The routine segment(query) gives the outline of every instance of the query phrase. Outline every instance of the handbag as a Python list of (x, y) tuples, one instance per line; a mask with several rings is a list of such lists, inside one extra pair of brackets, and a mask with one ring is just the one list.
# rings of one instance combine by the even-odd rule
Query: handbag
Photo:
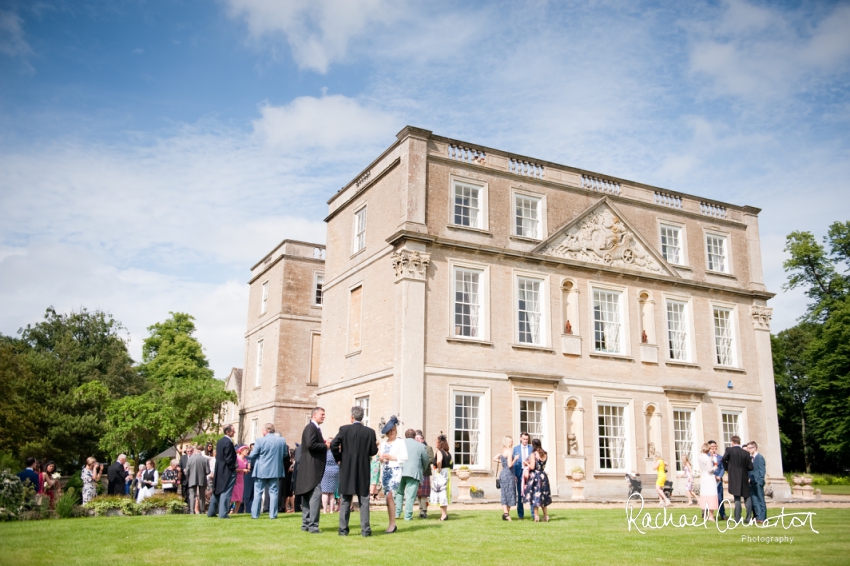
[(500, 460), (497, 464), (496, 477), (496, 489), (499, 490), (501, 489), (501, 484), (499, 474), (499, 469), (501, 465), (501, 464)]

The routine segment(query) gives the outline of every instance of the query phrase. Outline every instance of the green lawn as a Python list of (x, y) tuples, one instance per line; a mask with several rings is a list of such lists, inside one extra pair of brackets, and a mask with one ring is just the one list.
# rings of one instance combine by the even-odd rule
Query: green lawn
[[(450, 511), (450, 520), (442, 523), (433, 518), (402, 523), (396, 535), (382, 534), (387, 524), (386, 512), (373, 513), (373, 536), (366, 540), (357, 535), (356, 523), (347, 539), (336, 536), (337, 515), (321, 516), (322, 535), (311, 535), (300, 531), (300, 517), (290, 513), (270, 522), (267, 517), (254, 521), (244, 515), (225, 521), (198, 516), (111, 517), (10, 523), (0, 524), (0, 563), (5, 564), (134, 564), (303, 564), (429, 564), (550, 564), (569, 563), (598, 564), (690, 563), (702, 556), (705, 562), (733, 562), (745, 559), (746, 564), (846, 564), (850, 553), (850, 509), (817, 509), (812, 521), (818, 535), (807, 526), (790, 530), (746, 528), (720, 533), (712, 523), (708, 528), (667, 528), (642, 534), (628, 531), (624, 510), (566, 510), (553, 510), (551, 523), (503, 522), (499, 511)], [(794, 536), (791, 544), (743, 543), (741, 536)], [(695, 516), (695, 510), (673, 510), (673, 516)], [(660, 509), (652, 508), (653, 518)]]
[(816, 489), (821, 489), (822, 494), (841, 495), (850, 495), (850, 485), (822, 485), (818, 486), (812, 486)]

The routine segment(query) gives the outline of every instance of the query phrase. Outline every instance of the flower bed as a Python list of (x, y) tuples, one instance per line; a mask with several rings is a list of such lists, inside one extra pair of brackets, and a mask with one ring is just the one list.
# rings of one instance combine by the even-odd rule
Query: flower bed
[(90, 516), (123, 516), (146, 515), (177, 514), (184, 514), (187, 510), (188, 506), (180, 496), (168, 494), (170, 495), (156, 495), (137, 503), (128, 497), (114, 496), (97, 497), (85, 505), (83, 507)]

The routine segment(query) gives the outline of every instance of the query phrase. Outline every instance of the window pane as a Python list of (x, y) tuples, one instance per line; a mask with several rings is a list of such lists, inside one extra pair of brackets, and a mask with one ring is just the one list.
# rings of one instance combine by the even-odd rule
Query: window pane
[(599, 405), (598, 412), (599, 456), (599, 468), (607, 470), (622, 470), (626, 468), (625, 449), (626, 441), (625, 418), (625, 407), (612, 405)]
[(355, 405), (360, 407), (364, 409), (364, 416), (362, 421), (362, 425), (369, 426), (370, 402), (370, 396), (366, 396), (355, 399)]
[(456, 464), (479, 465), (479, 450), (480, 422), (479, 418), (480, 396), (472, 394), (457, 394), (455, 399), (454, 444), (455, 460)]
[(675, 360), (688, 361), (688, 337), (687, 332), (686, 303), (675, 301), (667, 301), (668, 337), (669, 355), (670, 359)]
[(522, 399), (520, 402), (520, 432), (529, 434), (531, 439), (539, 439), (546, 450), (544, 420), (545, 400), (530, 400)]
[(462, 269), (455, 269), (455, 297), (454, 314), (455, 336), (480, 337), (480, 316), (481, 295), (479, 287), (480, 277), (480, 272)]
[(539, 219), (539, 209), (540, 199), (522, 196), (515, 196), (516, 223), (516, 235), (533, 238), (541, 238), (539, 228), (540, 224)]
[(740, 413), (724, 412), (722, 414), (723, 450), (731, 446), (731, 440), (732, 436), (741, 436), (739, 421)]
[(324, 275), (320, 273), (316, 275), (316, 286), (314, 295), (315, 305), (321, 305), (323, 300), (322, 292), (323, 290)]
[(541, 281), (522, 278), (518, 278), (518, 305), (519, 339), (519, 343), (541, 344), (541, 322), (542, 316), (541, 293)]
[(600, 352), (617, 353), (621, 352), (620, 340), (621, 332), (620, 303), (620, 293), (608, 291), (594, 290), (593, 294), (594, 304), (594, 350)]
[(661, 241), (662, 253), (666, 261), (675, 264), (681, 264), (681, 256), (680, 229), (666, 226), (661, 226)]
[(479, 223), (480, 212), (479, 197), (480, 189), (472, 186), (456, 183), (454, 190), (454, 223), (457, 225), (479, 228)]
[(356, 213), (355, 220), (355, 245), (354, 252), (359, 251), (365, 247), (365, 236), (367, 215), (367, 209), (364, 207)]
[(707, 236), (708, 269), (713, 271), (726, 272), (725, 238), (716, 236)]
[(714, 308), (714, 330), (716, 350), (716, 358), (718, 365), (729, 366), (734, 366), (733, 347), (733, 336), (730, 317), (731, 311), (727, 309)]
[(687, 454), (693, 466), (693, 411), (689, 410), (675, 410), (673, 413), (675, 458), (677, 471), (683, 471), (682, 458)]

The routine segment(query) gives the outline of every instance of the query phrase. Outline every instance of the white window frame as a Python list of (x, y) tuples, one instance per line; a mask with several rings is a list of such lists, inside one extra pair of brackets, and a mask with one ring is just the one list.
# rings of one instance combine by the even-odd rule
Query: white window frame
[[(665, 359), (670, 362), (677, 363), (695, 363), (696, 358), (695, 353), (695, 338), (694, 315), (693, 302), (691, 297), (676, 294), (662, 293), (662, 300), (664, 315), (664, 345)], [(670, 333), (668, 303), (672, 301), (677, 303), (684, 304), (684, 311), (686, 318), (686, 329), (687, 333), (686, 342), (686, 352), (685, 359), (675, 359), (671, 357), (670, 348)]]
[(747, 426), (747, 408), (742, 406), (726, 405), (720, 404), (717, 409), (719, 433), (718, 444), (718, 454), (723, 455), (725, 451), (731, 444), (727, 444), (724, 431), (723, 418), (724, 414), (738, 414), (738, 429), (739, 435), (743, 443), (749, 436)]
[(261, 289), (262, 289), (261, 294), (261, 304), (260, 315), (266, 314), (267, 310), (268, 295), (268, 291), (269, 281), (267, 280), (262, 284)]
[[(364, 416), (362, 421), (362, 425), (369, 426), (370, 419), (371, 397), (370, 393), (364, 394), (357, 394), (354, 399), (353, 406), (359, 406), (364, 408)], [(363, 404), (365, 400), (365, 405)]]
[[(544, 273), (514, 269), (512, 273), (513, 302), (512, 306), (513, 314), (513, 337), (514, 345), (521, 346), (533, 346), (547, 348), (551, 347), (552, 328), (551, 330), (552, 318), (550, 300), (550, 276)], [(539, 343), (520, 342), (519, 319), (519, 278), (540, 281), (540, 305), (541, 311)]]
[[(593, 441), (594, 445), (593, 464), (596, 473), (617, 475), (636, 470), (635, 453), (635, 440), (634, 405), (632, 399), (601, 397), (593, 396)], [(602, 468), (600, 464), (601, 456), (601, 446), (599, 440), (599, 418), (601, 405), (623, 407), (623, 417), (625, 433), (624, 451), (623, 460), (624, 468)]]
[(683, 471), (683, 466), (678, 454), (676, 435), (676, 423), (677, 425), (676, 413), (686, 414), (690, 415), (691, 437), (691, 444), (689, 453), (682, 451), (682, 455), (687, 454), (691, 463), (692, 467), (696, 466), (697, 449), (696, 434), (696, 413), (695, 409), (688, 407), (674, 407), (671, 413), (671, 421), (674, 439), (673, 444), (671, 444), (671, 453), (667, 460), (668, 464), (672, 462), (676, 472)]
[[(448, 225), (460, 229), (466, 229), (476, 231), (489, 231), (489, 212), (488, 183), (483, 181), (466, 177), (457, 176), (452, 174), (449, 177)], [(455, 188), (457, 184), (467, 185), (479, 189), (479, 211), (477, 226), (467, 226), (455, 223)]]
[[(547, 218), (547, 210), (546, 195), (516, 188), (512, 188), (510, 204), (511, 206), (510, 216), (512, 224), (511, 233), (514, 237), (535, 240), (542, 240), (548, 235)], [(518, 233), (516, 206), (518, 198), (525, 198), (537, 201), (537, 213), (538, 217), (537, 222), (537, 234), (531, 236)]]
[(254, 418), (251, 422), (251, 437), (250, 442), (253, 443), (257, 440), (257, 437), (259, 433), (259, 418)]
[(257, 340), (257, 349), (256, 360), (255, 373), (256, 371), (255, 380), (255, 388), (260, 387), (262, 382), (262, 372), (264, 352), (264, 339), (260, 338), (262, 339)]
[[(663, 258), (671, 265), (681, 267), (688, 267), (689, 261), (687, 247), (687, 232), (686, 225), (682, 223), (666, 220), (659, 219), (658, 224), (659, 245), (658, 249)], [(678, 231), (679, 236), (680, 256), (680, 262), (672, 262), (664, 255), (662, 237), (662, 230), (666, 228), (669, 229), (674, 229)]]
[[(678, 469), (678, 464), (676, 460), (675, 443), (675, 434), (673, 418), (674, 411), (681, 411), (685, 410), (692, 411), (692, 448), (690, 458), (692, 466), (697, 469), (696, 459), (699, 452), (699, 448), (705, 442), (703, 432), (702, 403), (698, 402), (678, 401), (672, 401), (668, 400), (667, 407), (667, 412), (670, 416), (670, 425), (667, 427), (668, 431), (668, 445), (670, 448), (670, 454), (662, 454), (669, 466), (672, 462), (672, 467)], [(671, 470), (668, 467), (668, 479), (673, 479), (670, 474)]]
[[(590, 344), (590, 354), (602, 356), (631, 356), (631, 341), (628, 288), (624, 286), (614, 285), (607, 283), (595, 281), (589, 281), (588, 284), (588, 320), (590, 324), (589, 336)], [(595, 337), (596, 327), (594, 303), (594, 290), (618, 293), (620, 298), (620, 316), (621, 320), (620, 333), (620, 352), (615, 352), (597, 351), (595, 348)]]
[(449, 440), (450, 450), (454, 458), (455, 468), (461, 465), (454, 446), (455, 438), (455, 403), (457, 395), (473, 395), (479, 397), (479, 420), (478, 463), (474, 465), (468, 465), (471, 470), (490, 470), (490, 430), (491, 426), (490, 419), (490, 389), (450, 385), (448, 398), (449, 432)]
[[(352, 242), (352, 255), (355, 255), (364, 250), (366, 246), (366, 232), (368, 228), (368, 214), (367, 203), (363, 203), (353, 211)], [(359, 237), (362, 233), (362, 239)]]
[[(476, 263), (453, 259), (449, 259), (449, 274), (450, 280), (448, 286), (448, 316), (449, 326), (447, 335), (453, 340), (464, 340), (482, 342), (488, 342), (490, 338), (490, 265)], [(455, 273), (457, 269), (479, 272), (479, 321), (480, 335), (476, 337), (469, 337), (455, 334), (455, 327), (454, 313), (455, 305)]]
[[(712, 362), (714, 366), (719, 367), (741, 368), (740, 336), (738, 320), (738, 312), (737, 305), (733, 304), (714, 301), (709, 301), (709, 311), (711, 323), (711, 333), (712, 349), (713, 353)], [(732, 344), (731, 350), (732, 354), (732, 365), (723, 365), (718, 362), (718, 353), (716, 339), (716, 331), (714, 314), (716, 309), (721, 309), (729, 312), (729, 321), (731, 334)]]
[[(732, 265), (731, 235), (729, 233), (711, 229), (704, 229), (703, 245), (705, 256), (705, 268), (708, 273), (721, 273), (729, 275), (733, 274)], [(708, 244), (709, 238), (720, 238), (724, 241), (725, 261), (725, 270), (711, 269), (709, 259)]]
[[(312, 292), (312, 306), (314, 307), (321, 308), (323, 304), (324, 280), (324, 271), (314, 271)], [(321, 278), (322, 289), (321, 302), (317, 302), (318, 286), (320, 283)]]

